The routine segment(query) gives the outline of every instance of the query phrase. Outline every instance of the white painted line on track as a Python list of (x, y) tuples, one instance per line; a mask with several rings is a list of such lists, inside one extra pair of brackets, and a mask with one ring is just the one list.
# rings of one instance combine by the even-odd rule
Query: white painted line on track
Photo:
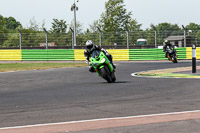
[(10, 71), (8, 72), (0, 72), (0, 74), (5, 73), (13, 73), (17, 71)]
[(143, 71), (139, 72), (133, 73), (130, 75), (134, 77), (145, 78), (174, 78), (172, 77), (166, 77), (154, 76), (156, 77), (150, 76), (138, 76), (137, 73), (140, 73), (145, 72), (147, 71)]
[(191, 113), (200, 113), (200, 110), (195, 110), (193, 111), (174, 112), (168, 113), (152, 114), (147, 115), (131, 116), (123, 117), (107, 118), (97, 119), (87, 120), (73, 121), (67, 122), (51, 123), (42, 124), (28, 125), (22, 126), (10, 127), (6, 127), (0, 128), (0, 130), (18, 129), (25, 128), (37, 127), (46, 126), (60, 125), (65, 124), (74, 124), (78, 123), (91, 122), (103, 121), (112, 120), (121, 120), (126, 119), (137, 118), (150, 117), (159, 116), (174, 115), (186, 114)]
[(172, 77), (166, 77), (154, 76), (156, 77), (150, 76), (138, 76), (137, 73), (145, 72), (147, 71), (142, 71), (140, 72), (133, 73), (130, 75), (134, 77), (145, 78), (174, 78)]
[[(157, 79), (182, 79), (184, 78), (176, 77), (170, 77), (156, 76), (138, 76), (137, 73), (140, 73), (144, 71), (142, 71), (140, 72), (132, 73), (131, 76), (140, 78), (144, 78)], [(186, 78), (189, 79), (195, 79), (193, 78)]]

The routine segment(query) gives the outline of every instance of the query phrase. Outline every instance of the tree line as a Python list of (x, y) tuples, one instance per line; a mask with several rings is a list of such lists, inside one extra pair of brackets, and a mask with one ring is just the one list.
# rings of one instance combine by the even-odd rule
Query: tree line
[[(105, 4), (105, 11), (101, 15), (99, 19), (94, 21), (86, 30), (83, 29), (83, 25), (79, 22), (77, 22), (77, 45), (84, 45), (86, 40), (91, 39), (98, 45), (99, 40), (99, 36), (97, 26), (102, 30), (102, 40), (104, 45), (113, 45), (113, 43), (117, 43), (119, 45), (126, 45), (127, 31), (131, 32), (130, 33), (130, 44), (134, 44), (138, 38), (143, 38), (147, 39), (148, 44), (154, 44), (155, 40), (155, 36), (154, 33), (156, 28), (158, 37), (157, 38), (158, 44), (162, 44), (163, 39), (171, 35), (183, 35), (184, 29), (176, 24), (167, 23), (167, 22), (156, 25), (151, 24), (149, 28), (145, 29), (146, 30), (141, 29), (142, 24), (138, 23), (136, 19), (132, 18), (133, 15), (132, 12), (128, 12), (124, 4), (124, 0), (109, 0)], [(44, 20), (41, 26), (36, 22), (34, 18), (30, 20), (30, 24), (28, 27), (24, 28), (20, 22), (13, 17), (4, 17), (0, 14), (0, 47), (14, 47), (19, 45), (19, 35), (18, 28), (23, 34), (22, 41), (23, 45), (31, 47), (32, 46), (39, 46), (39, 44), (45, 42), (45, 33), (43, 29), (45, 26)], [(68, 45), (72, 45), (72, 34), (69, 28), (73, 27), (73, 23), (69, 24), (64, 20), (59, 20), (55, 18), (52, 22), (52, 25), (49, 31), (49, 42), (53, 42), (61, 46)], [(184, 27), (188, 30), (186, 31), (193, 31), (189, 34), (194, 37), (199, 44), (200, 42), (200, 24), (190, 23)]]

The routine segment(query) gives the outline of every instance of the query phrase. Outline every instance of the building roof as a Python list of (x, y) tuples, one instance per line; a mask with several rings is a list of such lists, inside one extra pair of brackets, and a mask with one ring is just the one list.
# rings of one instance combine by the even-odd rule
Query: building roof
[[(184, 40), (184, 36), (183, 35), (181, 36), (169, 36), (163, 40), (176, 41), (180, 41)], [(186, 36), (186, 38), (191, 38), (191, 36)]]
[(168, 37), (163, 40), (175, 41), (184, 40), (184, 36), (168, 36)]

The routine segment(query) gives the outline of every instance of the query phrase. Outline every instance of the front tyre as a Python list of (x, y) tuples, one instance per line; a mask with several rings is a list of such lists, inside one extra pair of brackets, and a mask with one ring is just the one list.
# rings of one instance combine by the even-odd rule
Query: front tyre
[(107, 66), (103, 67), (100, 71), (101, 75), (108, 83), (112, 83), (112, 77), (111, 79), (109, 68)]

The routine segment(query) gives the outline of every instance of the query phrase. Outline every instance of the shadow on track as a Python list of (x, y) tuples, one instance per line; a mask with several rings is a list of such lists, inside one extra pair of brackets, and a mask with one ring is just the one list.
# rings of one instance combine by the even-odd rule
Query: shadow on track
[(95, 83), (94, 81), (93, 85), (94, 83), (97, 84), (119, 84), (132, 83), (129, 81), (117, 81), (113, 83), (108, 83), (105, 81), (106, 82), (101, 82)]
[(118, 84), (122, 83), (120, 84), (127, 83), (132, 83), (129, 81), (117, 81), (113, 83), (120, 83)]

